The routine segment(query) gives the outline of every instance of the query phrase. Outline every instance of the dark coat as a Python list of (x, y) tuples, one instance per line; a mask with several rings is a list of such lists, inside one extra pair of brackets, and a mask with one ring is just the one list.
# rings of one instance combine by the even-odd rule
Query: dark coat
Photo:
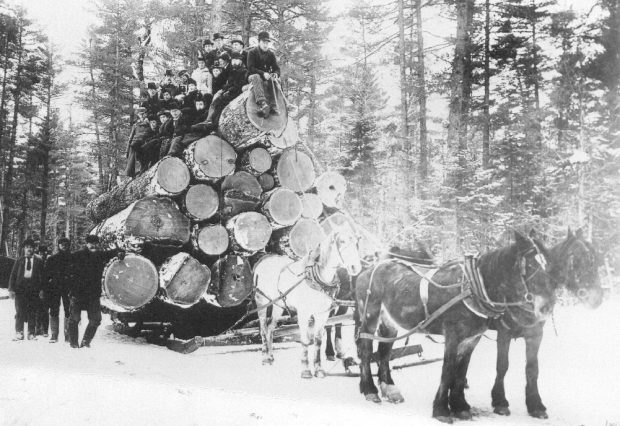
[(212, 82), (213, 90), (213, 95), (214, 95), (225, 85), (232, 70), (230, 63), (222, 70), (222, 71), (220, 75), (216, 78), (213, 79), (213, 84)]
[(241, 94), (243, 86), (246, 84), (246, 69), (242, 66), (237, 69), (231, 68), (226, 82), (222, 89), (229, 96), (233, 98)]
[(263, 78), (263, 73), (276, 73), (279, 77), (280, 73), (280, 68), (277, 63), (275, 55), (271, 50), (263, 51), (257, 46), (252, 48), (248, 51), (247, 62), (247, 76), (254, 74), (259, 74)]
[(198, 124), (206, 121), (208, 116), (208, 109), (204, 109), (199, 111), (194, 111), (192, 115), (192, 124)]
[(193, 111), (195, 108), (195, 103), (196, 99), (200, 94), (201, 96), (200, 91), (196, 90), (186, 94), (186, 95), (183, 102), (183, 107), (186, 108), (191, 108)]
[(155, 96), (151, 97), (147, 97), (147, 99), (141, 103), (142, 107), (146, 108), (148, 116), (149, 115), (153, 115), (158, 113), (161, 109), (159, 96), (156, 93)]
[(13, 267), (9, 281), (8, 290), (20, 294), (38, 292), (43, 289), (44, 281), (44, 262), (39, 256), (32, 256), (32, 276), (30, 280), (24, 280), (25, 262), (25, 256), (21, 256), (16, 261)]
[(72, 273), (73, 267), (72, 256), (70, 252), (60, 252), (60, 251), (47, 258), (45, 265), (45, 273), (46, 277), (45, 290), (55, 292), (66, 290), (70, 288), (73, 278)]
[(158, 134), (160, 138), (169, 138), (173, 136), (174, 130), (174, 126), (173, 121), (172, 119), (168, 119), (165, 123), (161, 124), (160, 123)]
[(98, 251), (92, 252), (84, 248), (72, 253), (74, 265), (73, 270), (73, 279), (69, 291), (70, 297), (74, 298), (81, 303), (87, 303), (101, 297), (102, 278), (103, 272), (106, 265), (109, 261), (118, 254), (118, 250)]
[(163, 99), (163, 93), (164, 91), (168, 91), (171, 95), (172, 99), (173, 98), (178, 94), (179, 94), (179, 90), (178, 86), (172, 83), (164, 85), (160, 85), (160, 99)]
[(191, 113), (189, 110), (184, 109), (178, 120), (174, 121), (173, 119), (173, 126), (174, 128), (173, 137), (183, 136), (189, 131), (192, 124)]
[(129, 148), (133, 148), (136, 149), (143, 145), (145, 141), (154, 136), (154, 132), (152, 131), (148, 122), (142, 121), (134, 124), (131, 130), (128, 142), (127, 148), (127, 156), (129, 156)]

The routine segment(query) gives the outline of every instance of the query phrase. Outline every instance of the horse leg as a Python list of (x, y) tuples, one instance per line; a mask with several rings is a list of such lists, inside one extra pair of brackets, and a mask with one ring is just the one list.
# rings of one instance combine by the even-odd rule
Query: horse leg
[(334, 348), (332, 344), (331, 334), (332, 326), (327, 326), (325, 327), (326, 335), (326, 348), (325, 352), (326, 358), (329, 361), (334, 361), (335, 359), (335, 353)]
[(312, 342), (309, 337), (312, 326), (310, 324), (311, 316), (298, 312), (298, 324), (300, 332), (300, 342), (302, 346), (302, 355), (301, 359), (302, 367), (301, 377), (307, 379), (313, 378), (309, 366), (308, 347)]
[(526, 347), (526, 405), (529, 413), (532, 417), (544, 419), (548, 418), (547, 412), (539, 394), (537, 383), (539, 370), (538, 367), (538, 353), (543, 335), (543, 326), (541, 325), (529, 330), (525, 337)]
[[(370, 366), (373, 346), (373, 340), (365, 338), (356, 338), (358, 356), (360, 360), (360, 381), (359, 388), (361, 393), (365, 396), (366, 400), (377, 403), (381, 402), (378, 392), (373, 380)], [(358, 307), (354, 313), (355, 325), (355, 335), (357, 336), (359, 332), (366, 332), (373, 335), (378, 325), (380, 306), (376, 306), (372, 309), (368, 306), (366, 322), (362, 328), (359, 316), (359, 310), (364, 308)]]
[(457, 349), (459, 342), (458, 336), (453, 326), (446, 328), (445, 333), (444, 359), (443, 363), (440, 384), (433, 402), (433, 411), (432, 416), (438, 420), (445, 423), (452, 423), (453, 421), (451, 417), (448, 402), (449, 391), (453, 388), (456, 367)]
[(504, 381), (505, 375), (509, 367), (509, 350), (511, 341), (509, 330), (499, 325), (497, 335), (497, 350), (496, 373), (496, 379), (491, 393), (492, 399), (492, 405), (496, 414), (503, 415), (510, 415), (509, 404), (505, 397)]
[[(259, 321), (262, 344), (262, 350), (261, 350), (263, 359), (262, 361), (263, 365), (271, 365), (274, 360), (272, 349), (273, 341), (273, 333), (275, 326), (276, 319), (273, 311), (269, 316), (269, 309), (264, 309), (258, 312)], [(265, 302), (257, 300), (257, 306)]]
[[(382, 397), (387, 398), (388, 401), (392, 403), (400, 403), (405, 401), (400, 391), (395, 385), (391, 376), (389, 364), (393, 343), (380, 342), (378, 346), (378, 353), (379, 357), (378, 364), (378, 369), (379, 383)], [(393, 327), (389, 327), (383, 323), (379, 326), (379, 335), (383, 337), (387, 337), (391, 338), (397, 336), (397, 330)]]
[[(339, 323), (334, 326), (335, 333), (334, 338), (336, 357), (339, 359), (345, 359), (345, 354), (342, 345), (342, 324)], [(347, 311), (349, 307), (343, 306), (339, 306), (335, 314), (337, 316), (344, 315)]]
[(471, 408), (465, 398), (464, 391), (466, 383), (467, 371), (473, 351), (481, 338), (481, 334), (479, 334), (462, 339), (457, 348), (457, 361), (456, 370), (453, 387), (450, 391), (449, 402), (452, 414), (457, 418), (463, 420), (469, 420), (472, 418), (471, 413)]
[(314, 342), (314, 363), (315, 377), (320, 378), (324, 378), (326, 374), (321, 365), (321, 349), (322, 341), (325, 325), (329, 316), (329, 311), (324, 313), (316, 314), (314, 316), (314, 334), (313, 338)]

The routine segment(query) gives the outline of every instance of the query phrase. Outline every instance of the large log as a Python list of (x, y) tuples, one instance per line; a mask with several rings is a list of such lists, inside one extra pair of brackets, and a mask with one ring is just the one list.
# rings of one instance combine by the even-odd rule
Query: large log
[(228, 218), (243, 212), (255, 210), (259, 206), (261, 199), (262, 189), (256, 178), (248, 172), (240, 171), (232, 175), (226, 177), (222, 183), (221, 190), (223, 197), (221, 212), (222, 217)]
[(320, 223), (325, 235), (329, 235), (332, 231), (340, 227), (347, 225), (353, 230), (355, 230), (356, 226), (352, 219), (340, 212), (335, 212), (329, 216), (325, 217)]
[(269, 191), (275, 187), (275, 180), (273, 176), (269, 173), (263, 173), (258, 177), (258, 181), (261, 186), (262, 190), (265, 192)]
[(219, 205), (219, 197), (217, 192), (211, 187), (205, 184), (198, 184), (190, 187), (183, 198), (183, 211), (189, 218), (195, 221), (202, 221), (210, 218), (217, 212)]
[(113, 311), (120, 312), (130, 312), (142, 307), (154, 298), (159, 287), (157, 270), (151, 261), (144, 257), (136, 254), (128, 253), (122, 261), (115, 258), (110, 261), (104, 270), (102, 282), (102, 304)]
[(235, 170), (236, 154), (232, 146), (224, 140), (214, 135), (209, 135), (194, 142), (185, 149), (184, 154), (184, 158), (187, 165), (194, 178), (201, 181), (207, 181), (214, 182), (225, 176), (232, 174)]
[(319, 223), (313, 219), (301, 218), (294, 226), (274, 232), (274, 236), (273, 240), (276, 251), (281, 254), (286, 255), (294, 259), (298, 259), (302, 258), (317, 247), (325, 237), (324, 231)]
[(176, 306), (187, 308), (193, 305), (199, 301), (207, 289), (211, 279), (211, 273), (208, 267), (200, 263), (187, 253), (181, 252), (169, 258), (161, 267), (159, 273), (159, 280), (160, 286), (165, 292), (165, 301)]
[(229, 307), (236, 306), (243, 302), (252, 292), (253, 288), (253, 276), (249, 262), (241, 256), (233, 254), (229, 254), (215, 262), (213, 268), (212, 281), (207, 293), (214, 295), (218, 304), (223, 307)]
[(133, 180), (128, 181), (101, 195), (89, 203), (86, 209), (89, 217), (94, 223), (98, 223), (120, 211), (139, 199), (152, 195), (175, 196), (184, 191), (190, 183), (190, 172), (182, 160), (172, 157), (166, 157)]
[(302, 217), (313, 219), (318, 219), (323, 212), (323, 204), (320, 198), (317, 194), (311, 193), (305, 193), (300, 196), (302, 203)]
[(242, 156), (241, 161), (241, 169), (254, 175), (258, 176), (268, 171), (272, 165), (272, 159), (270, 153), (264, 148), (259, 146), (247, 150)]
[(278, 160), (275, 173), (276, 183), (283, 187), (290, 189), (296, 192), (304, 192), (312, 186), (316, 178), (316, 172), (312, 161), (309, 155), (302, 151), (294, 148), (290, 148), (282, 152)]
[(143, 242), (166, 245), (181, 246), (189, 241), (190, 233), (190, 220), (182, 214), (174, 201), (165, 197), (149, 196), (135, 202), (122, 211), (104, 221), (90, 232), (99, 236), (105, 245), (111, 246), (126, 247), (137, 242)]
[[(288, 120), (285, 100), (280, 90), (277, 91), (276, 95), (278, 106), (280, 113), (276, 115), (271, 113), (267, 119), (259, 116), (253, 90), (247, 90), (229, 103), (222, 112), (219, 122), (219, 133), (237, 149), (243, 149), (253, 144), (252, 140), (263, 134), (269, 133), (279, 137), (282, 134), (286, 127)], [(273, 91), (270, 86), (266, 91), (266, 95), (273, 97)]]
[(225, 224), (230, 236), (230, 246), (234, 251), (238, 251), (244, 254), (251, 254), (264, 248), (269, 241), (272, 231), (271, 225), (265, 216), (256, 212), (244, 212), (232, 218)]
[(299, 138), (296, 123), (292, 120), (288, 120), (287, 126), (283, 132), (280, 136), (269, 135), (266, 139), (267, 143), (268, 141), (267, 147), (268, 151), (273, 155), (278, 153), (288, 148), (294, 147), (299, 141)]
[(224, 253), (228, 249), (229, 243), (229, 238), (228, 233), (225, 227), (219, 224), (212, 224), (203, 226), (195, 225), (192, 231), (192, 243), (195, 249), (209, 256), (218, 256)]
[(279, 187), (264, 194), (263, 199), (262, 211), (270, 222), (273, 228), (276, 229), (292, 225), (301, 217), (302, 211), (302, 201), (296, 193), (289, 189)]
[(331, 208), (342, 208), (344, 200), (344, 195), (347, 185), (346, 181), (342, 175), (332, 171), (329, 171), (322, 174), (317, 178), (315, 186), (316, 186), (317, 193), (323, 204)]

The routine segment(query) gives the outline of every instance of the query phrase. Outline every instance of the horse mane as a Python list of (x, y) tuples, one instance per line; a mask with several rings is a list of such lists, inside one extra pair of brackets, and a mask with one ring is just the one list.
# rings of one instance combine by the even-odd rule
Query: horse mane
[(387, 257), (389, 257), (411, 262), (426, 265), (432, 265), (436, 263), (433, 257), (432, 257), (424, 246), (424, 245), (417, 241), (415, 241), (416, 245), (416, 249), (402, 249), (397, 246), (393, 246), (388, 250)]

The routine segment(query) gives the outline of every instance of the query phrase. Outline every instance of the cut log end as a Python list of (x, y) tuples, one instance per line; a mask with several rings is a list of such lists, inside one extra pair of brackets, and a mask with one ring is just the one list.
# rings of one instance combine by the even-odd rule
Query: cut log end
[(225, 227), (219, 224), (212, 225), (209, 225), (196, 229), (195, 234), (195, 244), (196, 248), (205, 254), (211, 256), (217, 256), (222, 254), (229, 248), (229, 236)]
[(346, 181), (343, 176), (335, 172), (327, 171), (317, 178), (316, 185), (317, 193), (321, 200), (327, 207), (336, 208), (341, 208), (344, 201), (344, 195), (347, 186)]
[(189, 307), (197, 303), (208, 288), (211, 278), (211, 273), (208, 267), (200, 263), (187, 253), (181, 252), (171, 257), (164, 263), (160, 269), (160, 285), (166, 292), (166, 302), (185, 308)]
[(245, 152), (242, 158), (241, 165), (243, 170), (257, 176), (268, 171), (272, 165), (272, 159), (270, 154), (265, 148), (259, 147), (255, 147)]
[(281, 186), (292, 190), (296, 192), (304, 192), (312, 186), (316, 178), (315, 168), (311, 159), (307, 154), (302, 151), (295, 149), (287, 149), (280, 156), (276, 169), (276, 176), (277, 180)]
[(203, 184), (198, 184), (189, 188), (184, 198), (184, 205), (186, 214), (191, 218), (197, 221), (205, 220), (213, 216), (217, 212), (219, 205), (219, 198), (217, 192), (210, 186)]
[(186, 189), (190, 182), (190, 174), (188, 168), (181, 159), (173, 157), (166, 157), (160, 162), (156, 172), (156, 181), (163, 191), (162, 195), (174, 195), (179, 194)]
[(196, 179), (201, 180), (215, 180), (233, 173), (235, 169), (236, 154), (232, 146), (222, 139), (213, 135), (198, 140), (185, 150), (185, 160)]
[(310, 219), (302, 218), (293, 227), (277, 232), (275, 240), (276, 240), (275, 247), (279, 253), (295, 259), (301, 259), (317, 247), (326, 236), (321, 226), (316, 220)]
[(263, 211), (274, 227), (281, 227), (293, 225), (301, 216), (303, 206), (301, 200), (297, 194), (290, 189), (282, 188), (277, 188), (264, 195)]
[(103, 274), (103, 285), (102, 285), (104, 305), (113, 310), (119, 312), (129, 312), (141, 308), (155, 297), (158, 287), (158, 274), (157, 270), (151, 261), (139, 255), (133, 254), (127, 254), (123, 260), (114, 259), (108, 263)]
[(219, 305), (223, 307), (232, 307), (240, 304), (252, 293), (253, 285), (253, 280), (251, 268), (249, 262), (241, 256), (232, 254), (217, 261), (213, 267), (213, 277), (211, 286), (209, 288), (208, 292), (215, 295)]
[(271, 236), (272, 229), (266, 217), (260, 213), (252, 212), (244, 212), (230, 219), (226, 226), (230, 231), (233, 249), (240, 249), (252, 253), (262, 249), (266, 246)]
[(221, 189), (223, 196), (222, 216), (227, 217), (231, 217), (240, 213), (256, 209), (260, 203), (260, 198), (262, 189), (256, 178), (251, 174), (245, 171), (241, 171), (225, 178), (222, 184)]
[(275, 181), (274, 176), (268, 173), (263, 173), (265, 174), (261, 174), (258, 178), (258, 181), (261, 186), (262, 190), (265, 192), (269, 191), (275, 187)]
[(306, 218), (313, 219), (318, 219), (323, 212), (323, 204), (320, 198), (317, 194), (309, 193), (305, 193), (300, 196), (302, 203), (302, 216)]

